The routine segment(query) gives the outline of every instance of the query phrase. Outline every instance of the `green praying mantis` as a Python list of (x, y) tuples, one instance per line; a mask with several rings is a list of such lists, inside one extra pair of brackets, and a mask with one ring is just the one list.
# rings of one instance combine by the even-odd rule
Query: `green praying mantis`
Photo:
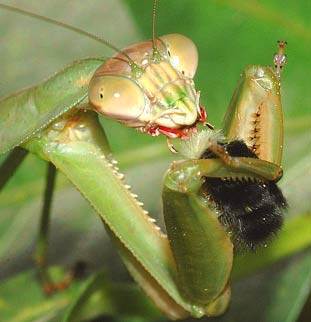
[[(279, 53), (275, 57), (276, 71), (269, 67), (249, 66), (242, 75), (222, 124), (223, 136), (213, 130), (195, 134), (195, 123), (205, 123), (204, 111), (199, 104), (199, 96), (194, 87), (193, 78), (196, 67), (196, 51), (190, 41), (182, 36), (171, 35), (133, 46), (118, 53), (116, 57), (107, 61), (100, 59), (86, 59), (73, 64), (43, 83), (4, 98), (0, 102), (0, 118), (1, 154), (21, 145), (24, 150), (18, 148), (13, 151), (7, 163), (11, 165), (3, 184), (23, 158), (27, 149), (50, 163), (51, 180), (49, 187), (53, 187), (54, 167), (63, 172), (97, 211), (104, 223), (125, 264), (135, 280), (159, 308), (171, 319), (181, 319), (191, 315), (195, 317), (221, 315), (226, 309), (230, 300), (230, 276), (233, 258), (233, 244), (229, 234), (218, 219), (219, 211), (213, 201), (206, 198), (201, 186), (210, 178), (240, 180), (249, 179), (263, 183), (277, 181), (282, 175), (281, 164), (283, 137), (282, 110), (280, 99), (280, 68), (285, 64), (284, 43), (280, 43)], [(166, 224), (167, 236), (157, 227), (126, 184), (111, 153), (105, 134), (94, 109), (131, 127), (137, 128), (152, 135), (164, 134), (169, 138), (180, 137), (187, 140), (177, 148), (185, 154), (190, 150), (196, 150), (186, 160), (174, 162), (165, 176), (163, 191), (163, 212)], [(169, 98), (160, 91), (164, 102), (152, 91), (155, 82), (163, 82), (162, 77), (150, 85), (150, 80), (156, 73), (151, 71), (159, 67), (170, 75), (167, 82), (174, 88), (162, 86), (168, 92)], [(232, 156), (226, 149), (226, 144), (238, 138), (243, 139), (258, 157)], [(106, 99), (106, 92), (115, 93), (110, 87), (124, 82), (121, 86), (129, 96), (125, 96), (126, 107), (122, 110), (124, 103), (116, 107), (113, 96)], [(47, 241), (41, 234), (37, 250), (37, 262), (43, 267)], [(214, 157), (201, 158), (206, 149), (213, 153)], [(189, 49), (184, 59), (180, 47)], [(172, 62), (174, 58), (181, 58), (177, 65)], [(50, 193), (47, 197), (46, 207), (49, 208)], [(12, 165), (11, 160), (17, 160), (17, 165)], [(8, 131), (14, 122), (14, 131)], [(46, 229), (46, 222), (42, 227), (41, 233)], [(49, 210), (43, 214), (48, 217)], [(89, 101), (96, 107), (90, 107)], [(152, 105), (155, 101), (161, 104)]]

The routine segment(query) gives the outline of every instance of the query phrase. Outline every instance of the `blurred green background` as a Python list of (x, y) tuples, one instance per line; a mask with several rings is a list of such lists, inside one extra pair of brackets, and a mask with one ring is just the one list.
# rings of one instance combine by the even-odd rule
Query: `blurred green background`
[[(297, 1), (265, 0), (261, 1), (223, 0), (159, 0), (157, 14), (157, 34), (176, 33), (185, 34), (195, 42), (198, 48), (200, 61), (195, 79), (197, 89), (202, 91), (202, 103), (206, 108), (210, 122), (219, 126), (240, 74), (247, 64), (271, 65), (277, 39), (288, 40), (288, 62), (282, 76), (282, 89), (284, 116), (285, 138), (283, 165), (284, 175), (280, 185), (290, 204), (287, 218), (310, 213), (311, 187), (311, 84), (310, 80), (311, 60), (311, 2), (306, 0)], [(45, 168), (43, 162), (29, 155), (21, 168), (0, 195), (0, 320), (5, 315), (5, 321), (33, 321), (40, 318), (45, 321), (61, 321), (61, 317), (79, 290), (79, 285), (69, 292), (51, 299), (43, 298), (34, 281), (32, 255), (38, 225)], [(112, 52), (101, 45), (60, 28), (1, 10), (0, 14), (1, 64), (0, 95), (5, 95), (43, 80), (74, 60), (91, 56), (110, 56)], [(244, 322), (248, 321), (277, 322), (308, 321), (299, 316), (310, 289), (310, 252), (307, 250), (234, 283), (232, 303), (228, 312), (220, 321)], [(116, 281), (128, 281), (128, 275), (110, 245), (100, 221), (90, 207), (61, 174), (58, 179), (58, 190), (53, 207), (53, 215), (49, 258), (51, 264), (69, 267), (82, 258), (87, 264), (91, 272), (104, 268), (109, 279)], [(78, 1), (20, 1), (1, 1), (19, 7), (66, 22), (102, 36), (120, 48), (151, 37), (152, 1), (129, 0), (125, 1), (108, 0)], [(133, 189), (153, 215), (160, 217), (162, 176), (171, 159), (164, 138), (152, 138), (103, 118), (103, 123), (113, 150)], [(127, 321), (147, 321), (147, 317), (138, 316)]]

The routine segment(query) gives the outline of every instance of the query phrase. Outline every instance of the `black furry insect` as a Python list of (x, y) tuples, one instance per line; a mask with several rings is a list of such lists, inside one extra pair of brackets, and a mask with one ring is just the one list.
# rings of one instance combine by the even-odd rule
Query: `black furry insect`
[[(259, 245), (265, 244), (281, 228), (283, 221), (283, 213), (288, 207), (286, 200), (274, 181), (256, 181), (251, 178), (247, 180), (224, 179), (205, 177), (205, 181), (201, 188), (200, 192), (202, 196), (214, 202), (215, 206), (220, 212), (219, 220), (226, 228), (232, 236), (233, 241), (238, 247), (254, 249)], [(254, 152), (252, 152), (242, 140), (236, 140), (224, 144), (226, 150), (229, 155), (233, 157), (243, 157), (258, 158)], [(211, 150), (207, 149), (200, 158), (205, 159), (218, 158)]]

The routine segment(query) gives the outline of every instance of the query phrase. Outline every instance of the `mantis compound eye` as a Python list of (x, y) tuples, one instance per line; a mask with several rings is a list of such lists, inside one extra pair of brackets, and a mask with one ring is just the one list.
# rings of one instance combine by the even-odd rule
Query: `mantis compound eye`
[(146, 103), (144, 95), (140, 87), (134, 81), (127, 77), (121, 76), (102, 76), (93, 78), (90, 83), (89, 96), (90, 103), (93, 105), (97, 112), (114, 119), (121, 120), (133, 120), (137, 119), (144, 109)]
[(193, 78), (195, 74), (197, 68), (198, 62), (198, 54), (197, 49), (194, 43), (188, 38), (182, 35), (176, 34), (171, 34), (163, 36), (159, 38), (163, 41), (167, 48), (171, 63), (176, 69), (189, 78)]

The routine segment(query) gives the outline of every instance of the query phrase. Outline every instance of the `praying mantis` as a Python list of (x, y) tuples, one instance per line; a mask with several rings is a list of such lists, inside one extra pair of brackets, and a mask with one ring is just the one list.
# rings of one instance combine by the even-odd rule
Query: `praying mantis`
[[(140, 229), (137, 233), (132, 233), (123, 239), (122, 227), (115, 228), (114, 224), (108, 223), (116, 244), (119, 244), (120, 251), (135, 279), (139, 281), (144, 280), (142, 288), (148, 288), (146, 280), (154, 286), (154, 279), (158, 281), (164, 277), (170, 279), (172, 273), (173, 279), (172, 285), (166, 286), (167, 280), (163, 279), (159, 285), (170, 288), (166, 294), (161, 294), (162, 290), (157, 287), (145, 290), (152, 297), (152, 292), (160, 292), (161, 296), (156, 295), (153, 299), (168, 316), (175, 319), (182, 318), (190, 314), (197, 317), (204, 315), (220, 315), (227, 305), (229, 300), (229, 288), (227, 288), (232, 261), (232, 244), (219, 223), (210, 215), (201, 220), (208, 220), (207, 226), (209, 230), (199, 237), (204, 239), (212, 231), (216, 233), (215, 239), (205, 241), (207, 246), (210, 242), (210, 247), (206, 246), (211, 252), (213, 258), (217, 264), (211, 265), (205, 262), (201, 263), (207, 275), (207, 288), (216, 287), (208, 296), (206, 300), (191, 294), (192, 290), (187, 287), (192, 284), (189, 280), (181, 287), (182, 292), (175, 283), (174, 263), (170, 263), (169, 269), (165, 267), (162, 271), (151, 274), (151, 278), (144, 268), (151, 272), (157, 266), (158, 260), (161, 267), (166, 261), (171, 262), (171, 253), (163, 253), (168, 247), (165, 237), (158, 232), (154, 232), (152, 228), (153, 224), (139, 208), (137, 204), (129, 194), (126, 187), (122, 186), (122, 176), (115, 167), (115, 161), (111, 156), (105, 139), (101, 133), (101, 128), (96, 122), (96, 118), (93, 113), (83, 110), (74, 113), (70, 111), (52, 124), (47, 131), (38, 137), (25, 142), (25, 147), (30, 150), (55, 163), (59, 169), (63, 169), (79, 189), (100, 213), (108, 206), (97, 205), (100, 199), (99, 195), (92, 196), (88, 195), (93, 193), (91, 186), (95, 186), (95, 182), (85, 182), (78, 177), (84, 178), (88, 177), (88, 167), (91, 165), (103, 171), (102, 176), (96, 173), (96, 181), (99, 191), (104, 195), (111, 194), (111, 190), (105, 193), (104, 187), (115, 190), (120, 200), (112, 198), (106, 202), (120, 206), (122, 201), (130, 199), (126, 205), (115, 214), (116, 206), (109, 206), (113, 211), (114, 217), (118, 217), (119, 221), (130, 225), (131, 230)], [(190, 210), (199, 215), (206, 212), (206, 208), (202, 208), (196, 196), (197, 188), (202, 184), (201, 177), (208, 168), (203, 164), (201, 168), (200, 162), (188, 161), (184, 164), (175, 163), (166, 176), (164, 194), (164, 204), (165, 212), (169, 214), (178, 209), (178, 205), (171, 205), (173, 201), (185, 202), (185, 207), (194, 207)], [(214, 163), (224, 167), (220, 172), (213, 172), (216, 177), (229, 176), (237, 169), (243, 169), (235, 173), (236, 178), (247, 175), (257, 178), (267, 177), (271, 180), (279, 179), (280, 173), (278, 165), (280, 161), (280, 134), (272, 136), (279, 143), (273, 144), (272, 152), (266, 160), (272, 164), (251, 159), (250, 169), (247, 165), (250, 160), (242, 160), (241, 165), (237, 166), (226, 162), (225, 154), (218, 150), (217, 138), (212, 140), (205, 148), (212, 147), (214, 153), (218, 153), (220, 159)], [(238, 135), (229, 133), (240, 127), (234, 125), (235, 118), (226, 117), (223, 128), (229, 141)], [(75, 153), (75, 143), (79, 151), (85, 155), (85, 159), (80, 162), (71, 160), (71, 155), (66, 152)], [(212, 275), (220, 266), (224, 269), (220, 284), (213, 282), (214, 275)], [(147, 236), (156, 241), (149, 241), (155, 247), (154, 251), (142, 248)], [(88, 157), (88, 147), (83, 144), (91, 142), (96, 148), (96, 152), (91, 146), (93, 159)], [(278, 83), (277, 77), (273, 73), (267, 78), (274, 83)], [(140, 252), (127, 252), (135, 247), (135, 243), (139, 244)], [(169, 294), (167, 301), (171, 301), (170, 296), (179, 304), (169, 302), (160, 302)], [(133, 239), (133, 235), (144, 236), (142, 241)], [(147, 260), (153, 260), (154, 254), (160, 255), (151, 265)], [(140, 261), (148, 252), (151, 258), (144, 258), (142, 266)], [(236, 96), (242, 96), (242, 90), (238, 89)], [(171, 223), (167, 227), (176, 227), (177, 223)], [(177, 263), (178, 267), (187, 267), (187, 265)], [(275, 127), (282, 132), (282, 125)], [(98, 177), (104, 178), (98, 185)], [(116, 218), (109, 219), (105, 217), (104, 221), (115, 220)], [(166, 311), (167, 303), (170, 303), (170, 309)], [(126, 222), (130, 216), (133, 223)], [(139, 225), (141, 217), (146, 219)], [(235, 112), (231, 111), (229, 116), (234, 116)], [(185, 196), (191, 200), (182, 201)], [(204, 270), (197, 267), (197, 273)], [(265, 77), (267, 69), (262, 69)], [(273, 94), (278, 95), (278, 87)], [(189, 231), (185, 231), (183, 234), (187, 235)], [(126, 246), (120, 244), (120, 239)], [(93, 133), (94, 127), (98, 130)], [(68, 142), (69, 146), (63, 145)], [(185, 175), (189, 168), (190, 172)], [(246, 80), (248, 76), (243, 76)], [(177, 180), (177, 185), (173, 180)], [(130, 212), (130, 208), (135, 208)], [(137, 215), (140, 219), (136, 220)]]

